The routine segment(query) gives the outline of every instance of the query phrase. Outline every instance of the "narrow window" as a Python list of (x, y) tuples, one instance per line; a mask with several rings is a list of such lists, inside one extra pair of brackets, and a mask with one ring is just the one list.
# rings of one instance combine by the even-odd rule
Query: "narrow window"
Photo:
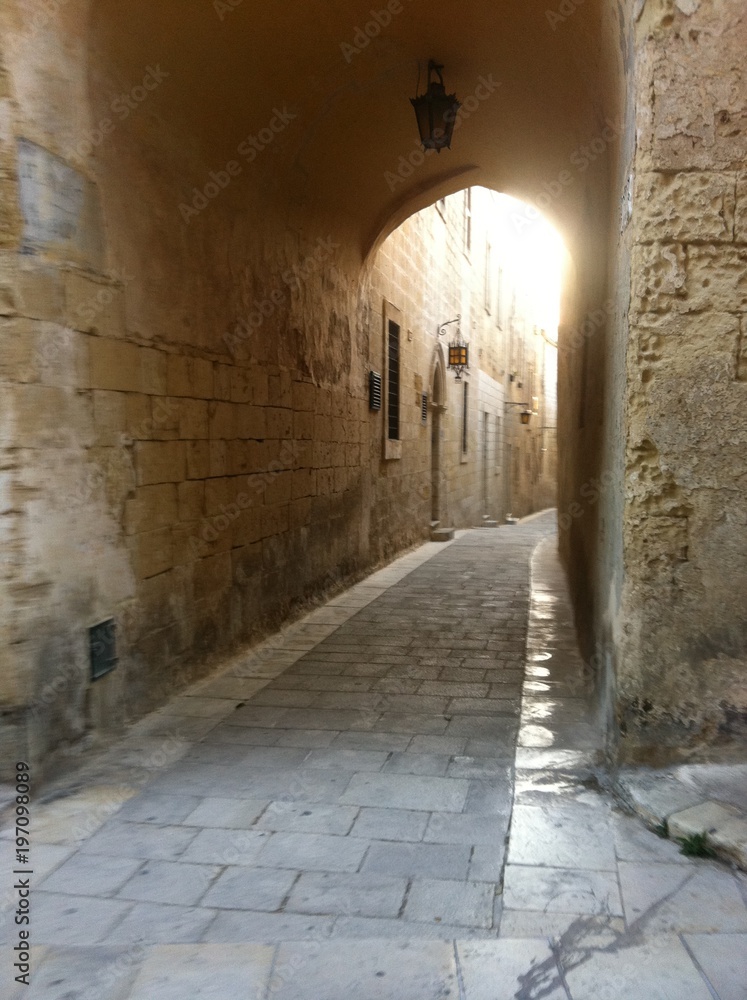
[(400, 355), (400, 326), (389, 319), (388, 325), (388, 440), (399, 440)]
[(464, 455), (468, 452), (468, 383), (464, 381), (463, 390), (463, 410), (462, 433), (462, 451)]

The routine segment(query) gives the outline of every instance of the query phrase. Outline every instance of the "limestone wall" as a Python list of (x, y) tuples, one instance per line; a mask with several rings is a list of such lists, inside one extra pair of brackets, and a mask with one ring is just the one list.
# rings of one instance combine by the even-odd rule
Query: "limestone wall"
[[(418, 388), (430, 378), (430, 353), (407, 357), (403, 379), (403, 460), (383, 462), (380, 417), (368, 408), (368, 372), (381, 358), (382, 288), (374, 291), (346, 223), (295, 211), (273, 187), (269, 165), (262, 177), (250, 173), (248, 152), (239, 177), (232, 160), (208, 160), (178, 119), (164, 121), (158, 100), (170, 85), (167, 65), (125, 69), (99, 54), (94, 31), (90, 53), (81, 48), (85, 5), (71, 1), (29, 31), (8, 6), (8, 127), (4, 201), (8, 219), (2, 263), (2, 321), (9, 345), (3, 368), (4, 565), (2, 700), (8, 761), (21, 754), (39, 765), (60, 750), (138, 717), (233, 649), (278, 626), (289, 614), (428, 534), (430, 519), (429, 443), (420, 418)], [(469, 459), (448, 482), (450, 504), (465, 525), (484, 513), (477, 497), (478, 448), (471, 443)], [(117, 669), (91, 683), (88, 628), (111, 616), (117, 622)], [(432, 320), (410, 312), (417, 348), (433, 337)], [(470, 425), (475, 436), (484, 390), (471, 397)], [(49, 89), (56, 93), (58, 118), (46, 107)], [(282, 135), (267, 156), (282, 155)]]
[(740, 2), (681, 0), (646, 4), (637, 25), (637, 124), (630, 322), (627, 375), (625, 560), (618, 712), (624, 754), (633, 757), (695, 752), (699, 747), (740, 746), (747, 724), (747, 626), (745, 616), (747, 585), (747, 436), (744, 350), (747, 303), (747, 85), (743, 68), (747, 43), (747, 13)]

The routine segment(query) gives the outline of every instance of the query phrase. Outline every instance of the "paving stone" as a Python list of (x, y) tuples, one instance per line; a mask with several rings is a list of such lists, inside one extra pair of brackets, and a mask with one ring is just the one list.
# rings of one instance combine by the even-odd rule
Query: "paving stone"
[(298, 876), (298, 872), (282, 870), (256, 868), (228, 867), (212, 885), (202, 901), (201, 906), (234, 910), (275, 911), (279, 909), (290, 892), (292, 887)]
[(484, 778), (499, 777), (506, 781), (510, 780), (512, 768), (501, 758), (478, 757), (463, 755), (458, 755), (453, 757), (448, 767), (447, 776), (459, 778)]
[(334, 806), (309, 803), (274, 802), (269, 805), (257, 822), (256, 828), (264, 830), (326, 834), (344, 836), (349, 833), (358, 813), (358, 807)]
[(440, 716), (430, 716), (426, 714), (412, 714), (396, 712), (384, 712), (371, 727), (373, 732), (397, 733), (407, 733), (413, 736), (418, 734), (431, 735), (445, 734), (450, 724), (447, 719)]
[(246, 767), (254, 769), (273, 769), (282, 770), (297, 767), (303, 764), (307, 753), (306, 749), (302, 747), (274, 746), (254, 746), (248, 748), (242, 764)]
[(505, 842), (495, 842), (497, 843), (479, 844), (475, 845), (472, 850), (468, 873), (468, 877), (471, 881), (502, 883), (507, 846)]
[(644, 927), (647, 934), (690, 933), (747, 933), (747, 907), (735, 876), (714, 863), (707, 863), (685, 868), (677, 864), (639, 864), (623, 862), (618, 866), (626, 919), (630, 925), (636, 920)]
[(368, 842), (359, 839), (322, 835), (279, 832), (272, 834), (259, 856), (257, 863), (263, 867), (296, 869), (308, 871), (351, 872), (357, 870), (368, 848)]
[(579, 871), (546, 867), (528, 867), (509, 864), (505, 870), (504, 893), (504, 905), (511, 909), (598, 915), (623, 916), (623, 912), (616, 872)]
[(158, 826), (150, 824), (119, 822), (111, 822), (83, 844), (81, 850), (86, 854), (103, 854), (115, 857), (121, 857), (166, 860), (173, 860), (181, 855), (196, 835), (196, 830), (182, 826)]
[[(41, 886), (42, 880), (56, 870), (69, 858), (75, 854), (76, 847), (41, 843), (33, 845), (33, 868), (35, 879), (35, 885)], [(3, 906), (0, 902), (0, 924), (2, 919)], [(12, 868), (8, 864), (8, 869)]]
[(555, 959), (546, 940), (499, 940), (495, 941), (457, 942), (457, 949), (466, 1000), (501, 1000), (515, 997), (538, 998), (545, 1000), (567, 1000)]
[(328, 747), (339, 735), (335, 730), (307, 730), (300, 729), (296, 730), (279, 731), (276, 745), (312, 749)]
[(582, 805), (609, 809), (609, 799), (601, 794), (596, 777), (584, 772), (577, 773), (560, 770), (525, 769), (515, 771), (515, 804), (520, 805), (545, 806), (551, 808), (557, 805)]
[(264, 746), (272, 746), (277, 744), (282, 735), (282, 731), (275, 729), (266, 729), (258, 727), (242, 726), (220, 724), (209, 733), (202, 745), (206, 745), (214, 743), (225, 743)]
[(362, 868), (365, 873), (372, 872), (407, 877), (466, 879), (470, 856), (470, 850), (468, 846), (414, 843), (383, 842), (375, 841), (371, 845)]
[(675, 780), (670, 772), (649, 772), (638, 769), (622, 771), (617, 777), (616, 783), (623, 797), (631, 803), (637, 813), (651, 826), (656, 826), (673, 814), (699, 804), (703, 798), (702, 793), (696, 788), (686, 786)]
[(513, 771), (515, 750), (514, 743), (504, 738), (500, 741), (496, 740), (468, 739), (462, 752), (457, 756), (463, 756), (496, 759), (501, 760), (508, 771)]
[(251, 726), (270, 729), (275, 728), (288, 710), (280, 707), (271, 707), (255, 706), (251, 703), (243, 707), (239, 708), (223, 721), (223, 725), (238, 726)]
[(220, 780), (214, 783), (215, 790), (227, 792), (232, 795), (254, 799), (300, 801), (311, 801), (335, 803), (349, 784), (352, 774), (347, 772), (319, 769), (299, 768), (294, 770), (267, 770), (236, 776), (232, 786), (224, 779), (222, 786)]
[(322, 915), (397, 917), (403, 902), (408, 884), (407, 878), (395, 878), (382, 874), (343, 874), (336, 872), (304, 872), (294, 887), (286, 907), (290, 911)]
[(577, 770), (594, 766), (598, 755), (588, 750), (551, 749), (519, 747), (516, 753), (516, 769), (535, 769), (550, 770), (554, 769), (567, 770)]
[(549, 913), (538, 911), (518, 911), (503, 907), (500, 925), (501, 939), (514, 939), (537, 938), (567, 940), (573, 941), (573, 951), (597, 947), (608, 947), (623, 937), (626, 932), (625, 921), (621, 918), (607, 917), (581, 916), (577, 914)]
[(248, 865), (254, 863), (270, 835), (265, 831), (238, 829), (206, 829), (200, 831), (181, 857), (182, 861), (201, 864), (223, 865)]
[(302, 690), (281, 688), (270, 685), (252, 698), (252, 705), (276, 707), (281, 706), (295, 708), (308, 708), (314, 701), (317, 696), (315, 692)]
[(245, 829), (252, 825), (265, 809), (268, 804), (267, 800), (258, 800), (215, 797), (206, 797), (201, 800), (194, 810), (185, 817), (184, 825), (194, 827), (205, 827), (235, 829)]
[(414, 753), (409, 750), (405, 752), (394, 752), (381, 770), (385, 773), (420, 774), (434, 776), (445, 776), (449, 767), (450, 757), (444, 754)]
[(468, 793), (464, 808), (464, 813), (472, 813), (505, 816), (511, 812), (512, 792), (512, 784), (503, 778), (470, 779)]
[(278, 721), (280, 728), (289, 729), (293, 728), (302, 729), (323, 729), (340, 731), (349, 730), (356, 730), (367, 731), (372, 728), (378, 717), (378, 713), (365, 710), (342, 709), (338, 710), (315, 708), (311, 709), (285, 709)]
[(183, 1000), (186, 996), (196, 1000), (235, 1000), (239, 997), (260, 997), (267, 987), (275, 948), (262, 944), (243, 944), (216, 944), (157, 946), (148, 954), (136, 978), (129, 1000)]
[(164, 825), (179, 823), (196, 808), (200, 801), (199, 797), (195, 796), (152, 794), (145, 792), (126, 802), (117, 815), (117, 820), (132, 822), (144, 822)]
[(613, 836), (609, 818), (602, 810), (581, 806), (574, 808), (563, 806), (552, 808), (529, 806), (516, 806), (513, 811), (508, 859), (510, 864), (541, 865), (563, 868), (615, 871), (616, 865)]
[[(518, 723), (517, 719), (508, 715), (492, 716), (467, 714), (453, 717), (448, 723), (445, 735), (458, 737), (463, 736), (473, 739), (510, 744), (515, 740), (518, 729)], [(483, 713), (486, 708), (483, 704)]]
[(125, 918), (115, 926), (105, 939), (106, 945), (121, 945), (136, 944), (149, 945), (155, 943), (169, 944), (195, 942), (201, 941), (218, 911), (201, 907), (181, 906), (152, 903), (135, 903)]
[(102, 941), (117, 923), (125, 917), (132, 907), (132, 903), (116, 899), (104, 899), (79, 895), (57, 894), (36, 890), (33, 899), (33, 932), (36, 943), (56, 946), (85, 946)]
[(173, 715), (189, 717), (210, 718), (222, 718), (233, 713), (236, 707), (236, 700), (201, 697), (195, 695), (191, 697), (184, 696), (171, 698), (162, 710), (167, 715)]
[(347, 1000), (358, 995), (367, 1000), (400, 1000), (402, 996), (428, 1000), (439, 1000), (459, 996), (453, 944), (445, 941), (410, 941), (404, 942), (337, 939), (322, 943), (282, 943), (278, 949), (270, 985), (271, 995), (276, 1000), (309, 1000), (315, 998), (326, 1000)]
[(688, 934), (684, 939), (720, 1000), (744, 1000), (747, 990), (744, 986), (747, 982), (747, 934), (732, 934), (702, 935)]
[(309, 675), (291, 674), (283, 674), (272, 685), (277, 689), (283, 688), (310, 691), (354, 692), (363, 693), (370, 691), (375, 679), (363, 677)]
[(639, 819), (620, 813), (613, 813), (612, 821), (615, 837), (616, 855), (619, 860), (630, 862), (661, 862), (692, 866), (693, 861), (681, 853), (679, 846), (675, 842), (661, 837), (644, 827)]
[(421, 841), (430, 815), (428, 812), (394, 809), (362, 808), (351, 830), (351, 836), (377, 840), (406, 841)]
[(293, 913), (276, 913), (229, 910), (220, 910), (203, 935), (204, 942), (262, 942), (270, 944), (285, 940), (298, 941), (306, 940), (321, 941), (332, 936), (335, 918)]
[(411, 742), (412, 736), (386, 732), (382, 733), (341, 732), (334, 741), (334, 746), (353, 749), (368, 750), (398, 751), (408, 748)]
[(218, 866), (168, 862), (164, 861), (153, 861), (145, 864), (119, 891), (118, 898), (145, 902), (168, 903), (187, 906), (196, 905), (220, 870)]
[(483, 815), (475, 813), (465, 814), (450, 814), (438, 812), (432, 814), (423, 838), (425, 842), (464, 844), (491, 844), (499, 851), (506, 838), (508, 826), (508, 816)]
[(452, 737), (419, 735), (414, 737), (407, 748), (409, 752), (430, 754), (451, 755), (464, 753), (468, 740), (463, 737)]
[(212, 679), (198, 688), (199, 695), (206, 697), (242, 701), (250, 698), (265, 686), (267, 682), (265, 679), (251, 679), (227, 675)]
[(126, 947), (106, 946), (79, 946), (75, 947), (53, 947), (45, 949), (43, 955), (38, 956), (35, 948), (32, 952), (32, 971), (31, 988), (19, 985), (19, 992), (4, 993), (6, 1000), (16, 1000), (16, 997), (29, 996), (36, 1000), (114, 1000), (126, 1000), (144, 957), (142, 953)]
[(388, 759), (389, 754), (385, 751), (357, 750), (336, 746), (332, 748), (312, 750), (306, 759), (305, 766), (312, 768), (348, 770), (353, 771), (380, 771)]
[(406, 919), (419, 922), (432, 922), (475, 927), (491, 927), (493, 920), (493, 902), (495, 895), (495, 886), (490, 883), (428, 879), (415, 879), (410, 889), (404, 913)]
[(39, 887), (47, 892), (94, 896), (109, 896), (123, 886), (142, 865), (142, 860), (128, 857), (89, 855), (78, 852), (68, 859), (55, 871), (40, 883)]
[(565, 975), (573, 1000), (600, 1000), (600, 983), (604, 984), (604, 1000), (628, 1000), (632, 997), (656, 998), (662, 1000), (714, 1000), (709, 990), (679, 939), (671, 934), (648, 938), (645, 942), (614, 950), (588, 953), (575, 967), (565, 969)]
[(304, 658), (298, 661), (294, 666), (294, 672), (303, 675), (325, 675), (329, 676), (342, 674), (348, 661), (345, 657), (342, 662), (334, 662), (331, 654), (330, 657), (322, 661)]
[(401, 774), (358, 774), (353, 776), (341, 800), (345, 804), (410, 809), (430, 811), (437, 810), (459, 812), (465, 804), (469, 783), (460, 779), (449, 779), (436, 777)]

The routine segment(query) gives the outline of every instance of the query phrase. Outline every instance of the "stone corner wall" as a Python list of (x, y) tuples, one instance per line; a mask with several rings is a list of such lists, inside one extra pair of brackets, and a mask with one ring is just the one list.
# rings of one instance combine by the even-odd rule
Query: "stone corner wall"
[(729, 752), (747, 736), (747, 416), (747, 86), (744, 75), (744, 54), (747, 49), (747, 13), (739, 0), (648, 3), (637, 26), (638, 147), (635, 166), (634, 235), (627, 384), (626, 503), (624, 525), (625, 579), (617, 713), (623, 758), (646, 761)]

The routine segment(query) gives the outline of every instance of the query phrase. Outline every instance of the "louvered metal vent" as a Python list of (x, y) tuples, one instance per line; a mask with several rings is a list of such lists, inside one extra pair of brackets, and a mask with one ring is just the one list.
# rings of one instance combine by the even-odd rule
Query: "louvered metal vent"
[(422, 394), (421, 403), (421, 417), (423, 424), (427, 423), (428, 411), (428, 394)]
[(369, 375), (369, 404), (370, 410), (375, 411), (381, 410), (382, 402), (382, 377), (378, 372), (371, 371)]

